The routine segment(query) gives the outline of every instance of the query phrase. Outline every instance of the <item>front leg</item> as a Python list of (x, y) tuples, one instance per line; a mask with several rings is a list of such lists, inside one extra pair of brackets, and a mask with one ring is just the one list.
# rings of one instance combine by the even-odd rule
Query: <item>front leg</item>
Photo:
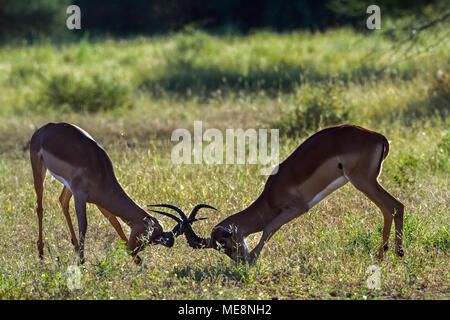
[(300, 211), (296, 208), (288, 207), (290, 208), (283, 209), (281, 213), (264, 227), (263, 233), (260, 240), (258, 244), (251, 252), (249, 256), (249, 262), (252, 266), (255, 264), (259, 256), (261, 251), (265, 244), (281, 226), (287, 223), (293, 219), (297, 217), (306, 212), (307, 211)]
[(73, 193), (74, 197), (75, 209), (77, 217), (79, 230), (79, 264), (84, 264), (84, 245), (85, 237), (87, 229), (86, 204), (87, 197), (85, 193)]

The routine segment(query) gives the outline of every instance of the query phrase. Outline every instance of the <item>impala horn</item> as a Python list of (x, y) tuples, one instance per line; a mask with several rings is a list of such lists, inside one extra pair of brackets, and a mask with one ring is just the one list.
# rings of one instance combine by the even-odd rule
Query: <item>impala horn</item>
[(218, 209), (206, 204), (199, 204), (194, 207), (188, 216), (179, 208), (173, 205), (167, 204), (158, 204), (149, 206), (156, 207), (163, 207), (171, 209), (179, 213), (181, 219), (169, 213), (163, 211), (155, 210), (151, 210), (151, 211), (165, 215), (173, 219), (179, 223), (173, 228), (172, 232), (174, 235), (176, 237), (182, 234), (185, 234), (186, 239), (192, 248), (216, 248), (214, 239), (210, 238), (203, 238), (196, 235), (192, 228), (191, 223), (197, 221), (207, 219), (205, 218), (196, 218), (196, 215), (200, 209), (205, 208), (212, 209), (218, 211)]

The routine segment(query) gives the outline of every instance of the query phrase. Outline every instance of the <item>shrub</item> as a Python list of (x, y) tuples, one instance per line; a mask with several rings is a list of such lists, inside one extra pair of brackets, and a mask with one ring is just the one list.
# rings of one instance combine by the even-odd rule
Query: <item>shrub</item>
[(22, 64), (17, 66), (13, 67), (9, 75), (9, 81), (11, 85), (17, 85), (21, 83), (25, 83), (29, 81), (32, 77), (41, 76), (42, 72), (37, 64)]
[(128, 107), (130, 104), (130, 99), (131, 87), (115, 77), (105, 77), (97, 75), (80, 78), (68, 73), (50, 76), (52, 77), (45, 81), (39, 97), (40, 103), (48, 105), (54, 108), (63, 108), (68, 106), (72, 111), (84, 111), (93, 112), (110, 110), (116, 108)]
[(410, 124), (415, 120), (424, 121), (422, 120), (428, 118), (432, 119), (445, 120), (450, 116), (449, 112), (450, 108), (450, 76), (445, 72), (439, 69), (431, 80), (430, 86), (427, 90), (425, 96), (422, 100), (412, 101), (403, 112), (402, 117), (406, 124)]
[(280, 134), (291, 137), (297, 137), (312, 131), (316, 131), (321, 128), (341, 124), (351, 119), (351, 104), (344, 98), (342, 87), (337, 87), (330, 83), (325, 84), (318, 84), (313, 87), (309, 85), (303, 85), (297, 99), (297, 103), (284, 112), (279, 120), (270, 123), (271, 127), (276, 127), (280, 129)]

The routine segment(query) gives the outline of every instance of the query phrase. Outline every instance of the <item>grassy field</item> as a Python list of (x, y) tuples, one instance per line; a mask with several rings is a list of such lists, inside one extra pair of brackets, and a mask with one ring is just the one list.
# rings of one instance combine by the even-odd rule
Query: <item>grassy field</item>
[[(450, 298), (449, 251), (450, 246), (449, 179), (450, 42), (444, 26), (411, 46), (393, 42), (376, 33), (365, 35), (342, 29), (321, 33), (298, 32), (283, 34), (260, 32), (245, 36), (217, 37), (198, 32), (161, 37), (117, 41), (109, 40), (57, 46), (0, 47), (0, 299), (423, 299)], [(172, 249), (156, 246), (145, 248), (143, 266), (133, 265), (115, 231), (94, 206), (88, 205), (88, 230), (86, 244), (86, 262), (81, 271), (81, 289), (69, 290), (67, 269), (78, 261), (57, 199), (63, 186), (47, 174), (44, 196), (44, 223), (45, 261), (39, 262), (36, 245), (38, 225), (35, 210), (35, 196), (27, 146), (33, 131), (51, 120), (77, 124), (89, 132), (110, 154), (119, 182), (138, 204), (173, 203), (187, 210), (197, 203), (208, 203), (220, 209), (219, 213), (203, 212), (209, 219), (194, 226), (198, 234), (207, 235), (216, 222), (247, 207), (262, 191), (266, 177), (258, 174), (259, 165), (173, 165), (169, 157), (175, 143), (170, 141), (171, 132), (178, 128), (192, 129), (194, 120), (203, 120), (203, 128), (280, 128), (280, 161), (288, 156), (306, 137), (322, 128), (341, 123), (353, 123), (384, 134), (391, 142), (390, 153), (383, 166), (380, 183), (406, 206), (404, 236), (405, 257), (399, 260), (390, 249), (383, 264), (376, 261), (377, 249), (381, 242), (382, 214), (367, 198), (349, 184), (328, 197), (306, 214), (281, 228), (266, 245), (256, 266), (237, 265), (215, 250), (191, 250), (183, 238), (179, 238)], [(369, 289), (367, 269), (373, 264), (381, 267), (381, 289)], [(257, 234), (247, 239), (250, 248), (260, 239)], [(174, 224), (165, 217), (158, 217), (168, 229)], [(71, 208), (72, 220), (76, 221), (72, 201)]]

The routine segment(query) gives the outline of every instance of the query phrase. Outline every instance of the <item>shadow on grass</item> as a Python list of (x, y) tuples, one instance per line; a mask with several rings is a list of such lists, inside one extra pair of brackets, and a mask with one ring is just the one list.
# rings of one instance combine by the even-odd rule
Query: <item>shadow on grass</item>
[(206, 266), (197, 268), (190, 266), (183, 266), (182, 268), (176, 267), (173, 269), (173, 273), (180, 279), (184, 279), (186, 278), (197, 282), (201, 282), (205, 280), (211, 281), (212, 280), (216, 280), (220, 278), (224, 278), (233, 281), (242, 282), (246, 282), (248, 279), (250, 267), (243, 265), (229, 266), (224, 263), (220, 263), (217, 267), (210, 266)]
[(230, 93), (248, 95), (264, 92), (266, 95), (273, 96), (292, 91), (304, 82), (312, 84), (321, 82), (340, 81), (344, 84), (349, 82), (362, 83), (395, 78), (406, 80), (410, 79), (417, 75), (417, 70), (409, 70), (399, 74), (394, 71), (382, 70), (370, 65), (361, 65), (337, 74), (319, 72), (313, 65), (301, 65), (282, 62), (271, 64), (266, 67), (256, 66), (251, 66), (245, 71), (225, 69), (215, 65), (198, 65), (189, 60), (177, 60), (173, 62), (169, 62), (165, 68), (159, 72), (144, 76), (139, 83), (138, 90), (146, 91), (159, 98), (169, 95), (178, 98), (194, 97), (205, 98), (210, 98)]

